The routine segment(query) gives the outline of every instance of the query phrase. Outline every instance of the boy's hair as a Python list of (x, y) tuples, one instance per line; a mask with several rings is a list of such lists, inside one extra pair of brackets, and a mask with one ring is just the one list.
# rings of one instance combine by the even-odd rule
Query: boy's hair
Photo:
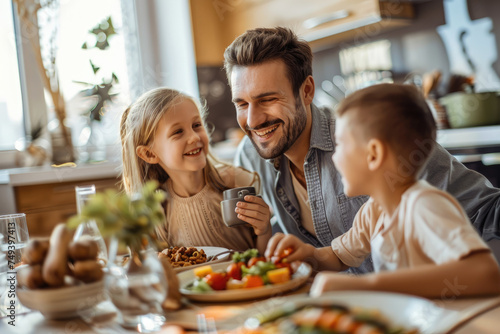
[[(122, 180), (124, 189), (128, 194), (138, 192), (146, 181), (151, 180), (156, 180), (162, 185), (169, 177), (159, 164), (149, 164), (139, 157), (136, 153), (136, 148), (141, 145), (152, 147), (153, 142), (158, 125), (163, 116), (176, 105), (185, 100), (190, 100), (197, 106), (201, 116), (203, 124), (206, 129), (206, 111), (197, 100), (176, 90), (168, 88), (156, 88), (145, 93), (141, 96), (130, 106), (125, 111), (122, 116), (120, 126), (120, 134), (122, 146), (122, 159), (123, 163)], [(222, 191), (226, 189), (217, 171), (214, 166), (215, 163), (221, 163), (209, 153), (206, 166), (204, 170), (206, 182), (214, 188)]]
[(312, 75), (312, 52), (310, 47), (307, 42), (298, 39), (297, 35), (291, 29), (280, 27), (274, 28), (259, 28), (247, 31), (235, 39), (229, 47), (225, 50), (224, 57), (225, 58), (224, 65), (229, 84), (231, 84), (231, 75), (232, 71), (235, 66), (248, 66), (260, 64), (269, 61), (278, 60), (282, 60), (287, 69), (287, 76), (291, 82), (294, 95), (298, 96), (301, 85), (309, 75)]
[(357, 91), (346, 97), (338, 106), (335, 112), (338, 118), (348, 113), (354, 115), (355, 129), (359, 131), (358, 135), (366, 139), (377, 138), (388, 144), (391, 148), (406, 164), (410, 163), (413, 168), (411, 175), (416, 175), (429, 156), (436, 138), (436, 125), (432, 114), (423, 96), (417, 88), (409, 85), (393, 84), (378, 84)]

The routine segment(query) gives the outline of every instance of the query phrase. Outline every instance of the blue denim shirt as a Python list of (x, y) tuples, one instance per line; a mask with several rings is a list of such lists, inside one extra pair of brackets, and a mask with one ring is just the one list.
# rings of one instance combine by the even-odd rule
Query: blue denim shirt
[[(355, 216), (360, 207), (368, 198), (367, 196), (347, 197), (344, 193), (341, 178), (333, 163), (335, 121), (332, 112), (327, 109), (319, 109), (311, 104), (312, 116), (312, 128), (309, 148), (304, 165), (304, 171), (314, 227), (317, 237), (313, 236), (302, 227), (298, 201), (294, 191), (287, 157), (283, 155), (275, 159), (266, 160), (261, 158), (247, 136), (243, 139), (238, 148), (234, 163), (251, 171), (256, 171), (261, 176), (262, 196), (273, 211), (274, 219), (284, 233), (294, 234), (303, 241), (318, 247), (330, 246), (331, 241), (350, 229)], [(465, 209), (477, 230), (486, 241), (495, 238), (500, 239), (499, 229), (500, 221), (500, 189), (494, 188), (484, 176), (466, 168), (437, 143), (422, 171), (421, 177), (436, 186), (449, 192), (456, 197)], [(355, 272), (368, 272), (373, 270), (371, 259), (367, 259)]]

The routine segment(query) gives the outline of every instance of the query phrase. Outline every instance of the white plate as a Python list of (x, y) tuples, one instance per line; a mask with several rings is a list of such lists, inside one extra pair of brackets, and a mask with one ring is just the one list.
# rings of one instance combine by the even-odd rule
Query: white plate
[[(193, 269), (204, 265), (220, 263), (220, 262), (227, 261), (231, 255), (232, 254), (228, 253), (220, 256), (216, 259), (211, 261), (185, 267), (180, 267), (174, 268), (174, 271), (178, 273)], [(198, 250), (202, 248), (207, 256), (207, 258), (211, 256), (216, 255), (225, 251), (229, 251), (229, 249), (221, 247), (205, 246), (192, 246), (198, 249)]]
[[(242, 289), (215, 291), (206, 292), (204, 293), (194, 292), (185, 288), (195, 280), (195, 276), (192, 270), (183, 272), (178, 275), (181, 287), (180, 289), (181, 293), (189, 299), (196, 301), (207, 301), (218, 302), (248, 300), (279, 295), (284, 292), (296, 289), (305, 283), (311, 274), (312, 270), (310, 266), (306, 263), (299, 263), (297, 266), (291, 280), (280, 284), (266, 285), (262, 287)], [(213, 271), (224, 270), (228, 267), (229, 262), (212, 265)]]
[(336, 304), (350, 307), (358, 307), (377, 310), (389, 321), (391, 326), (400, 326), (406, 329), (417, 329), (419, 334), (442, 334), (449, 333), (458, 327), (479, 314), (498, 305), (500, 299), (489, 299), (476, 303), (469, 307), (461, 310), (454, 310), (442, 308), (430, 300), (409, 295), (394, 293), (362, 291), (341, 291), (327, 293), (317, 298), (312, 298), (304, 294), (272, 299), (253, 305), (251, 309), (229, 319), (217, 322), (217, 329), (232, 329), (244, 323), (251, 324), (251, 319), (260, 314), (265, 315), (279, 308), (293, 309), (306, 305), (327, 305)]

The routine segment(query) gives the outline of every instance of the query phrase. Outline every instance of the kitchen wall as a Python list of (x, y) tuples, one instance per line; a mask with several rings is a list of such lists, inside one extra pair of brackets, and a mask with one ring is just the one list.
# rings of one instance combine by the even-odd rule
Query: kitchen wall
[[(391, 42), (391, 54), (395, 81), (403, 81), (413, 74), (421, 74), (438, 69), (443, 75), (439, 91), (444, 94), (450, 75), (450, 64), (446, 48), (436, 28), (445, 24), (443, 0), (433, 0), (425, 2), (415, 3), (416, 17), (413, 23), (409, 26), (370, 37), (362, 41), (366, 43), (386, 39)], [(313, 73), (318, 91), (323, 80), (331, 80), (336, 75), (341, 75), (339, 53), (343, 48), (355, 46), (359, 44), (345, 42), (338, 45), (334, 45), (330, 48), (314, 53)], [(468, 6), (470, 19), (474, 20), (490, 16), (493, 22), (492, 32), (495, 36), (496, 52), (500, 57), (500, 1), (494, 0), (468, 0)], [(487, 177), (494, 186), (500, 187), (500, 164), (484, 165), (479, 154), (476, 160), (463, 163), (468, 167), (481, 173)], [(492, 70), (500, 76), (500, 58), (492, 66)]]
[[(416, 16), (411, 25), (362, 39), (362, 42), (370, 42), (387, 39), (391, 42), (391, 54), (393, 65), (393, 70), (396, 74), (396, 79), (401, 79), (411, 72), (422, 74), (437, 69), (441, 71), (443, 75), (442, 84), (446, 83), (450, 75), (448, 56), (441, 38), (437, 33), (436, 28), (446, 23), (444, 13), (443, 0), (432, 0), (425, 2), (415, 2)], [(343, 48), (355, 46), (361, 44), (347, 41), (315, 53), (313, 65), (314, 78), (317, 84), (325, 80), (332, 80), (332, 76), (341, 74), (340, 68), (339, 53)], [(500, 1), (494, 0), (468, 0), (468, 7), (471, 20), (475, 20), (484, 17), (490, 17), (493, 21), (493, 28), (492, 32), (495, 36), (498, 56), (500, 53)], [(500, 59), (493, 64), (493, 68), (500, 76)]]
[[(443, 42), (436, 30), (437, 27), (445, 24), (443, 1), (449, 0), (412, 1), (415, 7), (416, 16), (411, 25), (375, 35), (365, 36), (354, 41), (348, 40), (332, 45), (325, 49), (319, 51), (315, 51), (313, 63), (313, 74), (316, 83), (317, 91), (321, 89), (321, 83), (326, 80), (332, 81), (333, 76), (341, 74), (339, 52), (343, 49), (371, 42), (387, 39), (391, 44), (392, 72), (396, 81), (403, 81), (411, 74), (421, 74), (438, 69), (443, 73), (440, 90), (444, 92), (450, 76), (448, 55)], [(215, 126), (213, 140), (217, 141), (225, 139), (225, 130), (231, 127), (237, 127), (229, 87), (219, 84), (227, 82), (221, 66), (198, 66), (198, 79), (200, 86), (200, 94), (206, 100), (209, 111), (209, 119)], [(474, 20), (485, 17), (490, 17), (493, 21), (493, 32), (495, 37), (497, 52), (500, 56), (500, 0), (468, 0), (470, 19)], [(500, 76), (500, 61), (493, 63), (493, 68)]]

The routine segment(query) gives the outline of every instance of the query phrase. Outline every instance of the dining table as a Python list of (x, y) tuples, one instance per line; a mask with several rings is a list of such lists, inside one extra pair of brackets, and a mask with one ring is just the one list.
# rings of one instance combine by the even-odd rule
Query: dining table
[[(225, 333), (225, 330), (216, 330), (216, 324), (223, 323), (226, 329), (231, 322), (236, 327), (241, 326), (246, 315), (254, 309), (263, 308), (263, 305), (278, 305), (280, 301), (292, 298), (306, 298), (312, 282), (308, 280), (304, 285), (292, 291), (268, 298), (260, 298), (256, 300), (252, 300), (225, 302), (200, 302), (183, 299), (183, 307), (179, 310), (165, 313), (166, 323), (157, 333), (173, 334), (184, 333)], [(116, 311), (110, 301), (106, 300), (94, 308), (91, 313), (93, 317), (83, 317), (61, 320), (47, 320), (40, 312), (28, 310), (24, 313), (15, 315), (15, 326), (9, 323), (11, 319), (7, 317), (0, 318), (0, 334), (14, 333), (33, 334), (85, 334), (96, 333), (100, 334), (117, 333), (135, 333), (139, 331), (123, 328), (116, 321)], [(456, 326), (446, 333), (463, 334), (495, 334), (500, 333), (500, 296), (488, 296), (490, 297), (437, 299), (429, 300), (441, 309), (459, 311)], [(442, 334), (431, 330), (429, 333)]]

